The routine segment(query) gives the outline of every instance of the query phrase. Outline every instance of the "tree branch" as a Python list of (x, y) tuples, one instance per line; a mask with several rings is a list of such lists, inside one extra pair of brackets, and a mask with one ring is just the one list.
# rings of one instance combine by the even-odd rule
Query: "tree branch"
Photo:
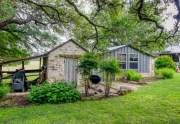
[(158, 36), (156, 37), (154, 42), (157, 42), (159, 39), (159, 37), (160, 39), (164, 31), (164, 27), (160, 25), (159, 24), (156, 20), (150, 18), (145, 14), (142, 12), (143, 10), (145, 0), (139, 0), (137, 3), (138, 8), (134, 10), (138, 11), (137, 12), (139, 19), (143, 21), (146, 21), (154, 23), (157, 28), (160, 29), (160, 32)]

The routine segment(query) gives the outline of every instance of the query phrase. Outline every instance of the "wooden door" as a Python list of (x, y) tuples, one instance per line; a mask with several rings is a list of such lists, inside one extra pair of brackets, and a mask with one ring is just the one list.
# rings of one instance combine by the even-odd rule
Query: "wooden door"
[(70, 85), (76, 86), (77, 82), (78, 74), (77, 66), (78, 64), (78, 60), (76, 59), (69, 58), (65, 58), (64, 63), (64, 74), (65, 78), (64, 76), (66, 82), (70, 83)]

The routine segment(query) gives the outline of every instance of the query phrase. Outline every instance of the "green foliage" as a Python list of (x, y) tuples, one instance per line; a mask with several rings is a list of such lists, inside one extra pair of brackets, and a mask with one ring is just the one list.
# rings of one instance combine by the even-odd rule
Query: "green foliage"
[[(152, 42), (150, 41), (155, 41), (156, 39), (159, 35), (159, 31), (155, 29), (157, 28), (153, 25), (144, 21), (140, 21), (136, 14), (134, 10), (132, 13), (131, 9), (133, 10), (140, 4), (135, 3), (138, 1), (131, 1), (131, 4), (134, 4), (135, 6), (128, 8), (130, 7), (123, 7), (128, 5), (122, 0), (116, 0), (114, 1), (110, 1), (115, 5), (122, 5), (124, 6), (113, 7), (113, 9), (110, 7), (100, 11), (102, 12), (96, 16), (96, 22), (109, 28), (110, 30), (105, 29), (101, 28), (98, 29), (99, 37), (99, 41), (97, 45), (98, 50), (106, 50), (107, 47), (116, 45), (125, 44), (130, 44), (138, 48), (140, 48), (146, 51), (149, 51), (163, 49), (165, 46), (165, 40), (162, 40), (167, 36), (166, 32), (163, 32), (161, 36), (158, 40), (158, 44), (157, 42)], [(92, 34), (94, 33), (94, 28), (85, 21), (79, 18), (78, 17), (79, 22), (83, 22), (75, 26), (73, 30), (76, 39), (81, 40), (81, 42), (85, 45), (90, 48), (94, 43), (90, 41), (95, 40), (95, 39)], [(152, 4), (150, 4), (154, 2), (144, 2), (145, 9), (144, 7), (143, 9), (146, 13), (147, 11), (147, 15), (155, 20), (160, 21), (156, 16), (154, 12), (154, 8)]]
[(113, 75), (119, 72), (120, 72), (118, 60), (117, 62), (117, 59), (111, 58), (110, 59), (106, 59), (102, 61), (101, 61), (100, 65), (100, 69), (105, 72), (107, 73), (111, 73)]
[[(29, 23), (19, 26), (18, 24), (14, 23), (10, 23), (10, 24), (4, 27), (0, 27), (1, 28), (0, 35), (1, 42), (0, 43), (0, 59), (4, 60), (5, 61), (10, 59), (21, 58), (28, 56), (29, 50), (31, 53), (33, 47), (34, 48), (38, 48), (41, 46), (45, 47), (45, 46), (49, 48), (50, 45), (54, 45), (54, 41), (56, 41), (57, 40), (54, 35), (50, 33), (43, 27), (39, 25), (31, 23), (32, 24), (27, 24)], [(0, 3), (0, 20), (1, 22), (14, 18), (21, 19), (20, 17), (16, 17), (16, 15), (22, 15), (27, 16), (21, 13), (21, 9), (25, 10), (21, 7), (23, 6), (26, 7), (19, 2), (21, 1), (9, 0), (1, 0)], [(26, 9), (26, 10), (30, 12), (29, 8), (26, 8)], [(30, 14), (26, 15), (29, 16), (29, 15)]]
[[(7, 60), (7, 59), (18, 58), (27, 56), (27, 52), (19, 45), (19, 37), (20, 37), (23, 35), (15, 31), (17, 30), (17, 27), (14, 25), (10, 25), (6, 28), (9, 30), (5, 31), (1, 31), (0, 34), (0, 40), (1, 38), (0, 47), (0, 59)], [(11, 0), (2, 0), (4, 1), (0, 1), (0, 21), (3, 21), (7, 19), (11, 18), (15, 16), (16, 12), (13, 1)]]
[[(51, 123), (58, 124), (179, 124), (180, 120), (179, 116), (180, 104), (180, 74), (177, 73), (173, 79), (167, 80), (161, 80), (153, 82), (151, 85), (141, 87), (136, 91), (124, 96), (115, 97), (106, 99), (81, 101), (74, 104), (67, 104), (61, 105), (51, 104), (35, 105), (31, 105), (23, 107), (0, 107), (0, 124), (53, 124)], [(106, 119), (108, 115), (111, 119)]]
[(170, 79), (174, 77), (175, 71), (173, 69), (167, 68), (162, 68), (155, 71), (156, 76), (164, 79)]
[[(101, 1), (97, 2), (89, 1), (84, 1), (76, 2), (78, 1), (73, 1), (79, 10), (84, 14), (83, 16), (74, 9), (72, 7), (67, 1), (49, 0), (36, 1), (36, 5), (30, 2), (11, 0), (0, 0), (0, 21), (11, 18), (12, 17), (20, 19), (19, 15), (24, 15), (24, 17), (28, 17), (30, 15), (37, 19), (37, 21), (33, 21), (29, 23), (22, 25), (14, 24), (10, 24), (4, 28), (9, 29), (0, 32), (6, 36), (0, 36), (0, 40), (5, 39), (4, 41), (0, 43), (0, 47), (3, 46), (3, 48), (0, 48), (0, 57), (4, 57), (5, 60), (7, 56), (4, 56), (8, 53), (9, 57), (14, 57), (12, 53), (18, 51), (17, 56), (18, 58), (23, 51), (20, 47), (25, 48), (30, 51), (34, 48), (48, 47), (55, 44), (53, 43), (58, 40), (52, 35), (57, 33), (63, 35), (67, 32), (73, 36), (74, 36), (76, 40), (83, 44), (86, 48), (92, 49), (95, 44), (97, 49), (103, 51), (110, 46), (122, 44), (131, 44), (136, 47), (145, 49), (145, 51), (159, 48), (165, 45), (166, 40), (163, 40), (166, 34), (163, 32), (161, 36), (158, 40), (158, 42), (153, 42), (159, 35), (159, 30), (154, 23), (139, 20), (139, 18), (136, 11), (139, 5), (136, 1), (132, 1), (130, 6), (123, 0), (111, 0), (107, 2)], [(148, 16), (149, 18), (154, 19), (160, 24), (159, 19), (156, 14), (157, 13), (154, 8), (155, 2), (149, 2), (145, 1), (143, 5), (142, 13)], [(101, 11), (97, 11), (96, 9), (98, 2), (99, 4), (98, 9), (101, 9)], [(90, 5), (89, 10), (86, 9), (86, 5)], [(94, 25), (97, 25), (97, 30), (95, 31)], [(39, 8), (38, 4), (44, 4)], [(53, 7), (45, 6), (47, 5), (53, 5)], [(96, 45), (95, 40), (99, 41)], [(132, 7), (133, 12), (130, 11)], [(24, 10), (28, 10), (25, 13)], [(95, 34), (96, 31), (99, 34)]]
[(74, 102), (80, 100), (80, 94), (77, 90), (70, 86), (66, 84), (64, 83), (66, 82), (55, 82), (51, 84), (50, 83), (46, 83), (42, 85), (38, 86), (33, 86), (31, 90), (29, 95), (28, 96), (28, 100), (34, 103), (42, 103), (40, 104), (45, 103), (67, 103)]
[(127, 79), (133, 81), (140, 81), (138, 80), (142, 79), (142, 75), (139, 73), (133, 70), (128, 70), (126, 73)]
[(93, 69), (97, 69), (98, 65), (98, 55), (92, 52), (88, 52), (81, 56), (79, 66), (80, 71), (82, 75), (84, 81), (85, 93), (87, 97), (89, 93), (88, 92), (89, 86), (90, 86), (89, 82), (89, 78), (91, 74)]
[(13, 16), (14, 16), (15, 12), (15, 7), (14, 9), (12, 0), (3, 0), (1, 1), (0, 2), (0, 21), (4, 20)]
[(169, 68), (175, 70), (176, 70), (176, 66), (174, 62), (170, 56), (161, 56), (157, 58), (155, 62), (155, 68), (158, 69), (165, 68)]
[(93, 69), (97, 69), (98, 65), (98, 55), (96, 53), (90, 52), (89, 53), (85, 53), (85, 54), (81, 56), (80, 61), (79, 67), (81, 72), (86, 75), (86, 74), (90, 74), (90, 71)]
[(0, 99), (1, 99), (6, 96), (9, 91), (9, 89), (8, 85), (3, 84), (5, 85), (0, 85)]
[[(0, 59), (6, 60), (14, 58), (19, 58), (24, 57), (28, 55), (26, 50), (19, 46), (19, 39), (11, 34), (7, 32), (0, 32), (0, 40), (1, 38), (0, 47)], [(13, 30), (16, 28), (13, 26), (11, 26), (11, 29)], [(14, 32), (14, 35), (17, 35), (17, 33), (15, 34)], [(21, 36), (20, 33), (19, 36)]]
[(107, 58), (109, 59), (106, 59), (102, 61), (101, 61), (100, 65), (100, 69), (105, 73), (105, 95), (106, 97), (109, 96), (110, 88), (112, 84), (113, 76), (114, 76), (119, 72), (120, 72), (118, 60), (117, 62), (117, 59), (111, 58)]

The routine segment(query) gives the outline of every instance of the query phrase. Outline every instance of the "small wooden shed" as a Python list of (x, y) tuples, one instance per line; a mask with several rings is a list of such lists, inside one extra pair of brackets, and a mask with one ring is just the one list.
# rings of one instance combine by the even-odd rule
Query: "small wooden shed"
[(140, 50), (130, 45), (119, 45), (121, 46), (117, 46), (109, 48), (108, 47), (108, 51), (107, 55), (110, 56), (115, 57), (119, 62), (121, 68), (127, 70), (134, 70), (140, 73), (144, 76), (146, 77), (153, 76), (154, 74), (154, 56), (146, 52)]

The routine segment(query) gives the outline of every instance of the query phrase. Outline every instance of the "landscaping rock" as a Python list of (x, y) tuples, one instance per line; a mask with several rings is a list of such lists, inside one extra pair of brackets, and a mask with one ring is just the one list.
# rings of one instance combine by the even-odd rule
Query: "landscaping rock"
[(101, 89), (96, 90), (101, 93), (104, 91)]

